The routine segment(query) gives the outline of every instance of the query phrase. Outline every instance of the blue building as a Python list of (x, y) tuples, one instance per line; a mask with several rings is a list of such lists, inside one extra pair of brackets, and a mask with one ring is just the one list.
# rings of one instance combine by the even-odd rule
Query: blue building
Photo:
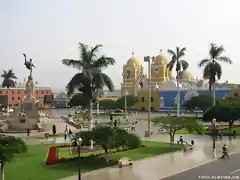
[[(177, 91), (175, 90), (168, 90), (164, 91), (160, 91), (160, 109), (169, 108), (173, 108), (176, 101)], [(222, 89), (220, 90), (216, 90), (216, 98), (222, 98), (230, 94), (230, 89)], [(180, 102), (183, 103), (186, 99), (186, 94), (190, 92), (189, 90), (180, 90)], [(206, 90), (196, 90), (195, 93), (200, 94), (206, 94), (211, 95), (212, 93), (212, 91)]]

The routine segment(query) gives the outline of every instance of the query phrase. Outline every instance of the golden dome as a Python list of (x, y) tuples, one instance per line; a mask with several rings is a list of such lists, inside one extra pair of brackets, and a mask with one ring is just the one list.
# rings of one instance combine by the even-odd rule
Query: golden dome
[(168, 58), (162, 53), (162, 50), (160, 50), (160, 54), (155, 57), (154, 64), (162, 64), (167, 65), (169, 62)]
[(127, 61), (127, 65), (130, 66), (136, 65), (137, 66), (141, 65), (141, 63), (134, 57), (134, 53), (132, 53), (132, 57)]
[(186, 70), (185, 71), (181, 71), (180, 74), (180, 79), (184, 81), (195, 81), (195, 78), (193, 74)]

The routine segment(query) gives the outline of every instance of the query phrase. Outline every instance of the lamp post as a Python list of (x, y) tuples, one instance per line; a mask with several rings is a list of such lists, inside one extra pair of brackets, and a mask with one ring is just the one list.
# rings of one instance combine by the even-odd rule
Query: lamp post
[(127, 98), (128, 92), (125, 88), (124, 95), (124, 116), (126, 120), (127, 118)]
[(215, 150), (216, 146), (216, 119), (214, 119), (216, 118), (212, 119), (212, 125), (213, 139), (213, 152), (215, 152), (216, 148)]
[(78, 180), (81, 180), (81, 156), (80, 158), (81, 153), (80, 152), (82, 141), (81, 137), (77, 139), (78, 153)]
[(99, 95), (100, 97), (99, 88), (97, 91), (97, 116), (99, 116)]
[(156, 57), (145, 56), (144, 58), (144, 62), (147, 62), (148, 64), (148, 133), (144, 135), (146, 136), (149, 137), (151, 136), (151, 58), (153, 62), (155, 58)]

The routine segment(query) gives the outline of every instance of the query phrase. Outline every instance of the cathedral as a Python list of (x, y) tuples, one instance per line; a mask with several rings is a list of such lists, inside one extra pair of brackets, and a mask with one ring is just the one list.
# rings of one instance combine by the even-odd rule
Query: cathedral
[[(147, 75), (141, 62), (136, 58), (134, 53), (132, 53), (132, 57), (123, 66), (123, 74), (122, 72), (123, 81), (121, 84), (121, 95), (123, 96), (127, 94), (136, 95), (139, 99), (137, 106), (138, 108), (144, 110), (148, 109), (148, 96), (149, 82), (150, 80), (151, 94), (151, 108), (153, 111), (157, 111), (161, 109), (167, 109), (172, 108), (176, 105), (177, 87), (177, 82), (176, 77), (174, 77), (171, 71), (167, 68), (167, 65), (170, 61), (166, 55), (160, 50), (159, 54), (153, 58), (153, 60), (150, 65), (150, 79)], [(201, 94), (211, 94), (211, 91), (208, 90), (208, 82), (204, 80), (197, 78), (186, 69), (186, 70), (179, 72), (180, 102), (182, 103), (186, 100), (194, 96)], [(230, 89), (227, 88), (223, 89), (216, 89), (216, 98), (222, 98), (229, 94)]]

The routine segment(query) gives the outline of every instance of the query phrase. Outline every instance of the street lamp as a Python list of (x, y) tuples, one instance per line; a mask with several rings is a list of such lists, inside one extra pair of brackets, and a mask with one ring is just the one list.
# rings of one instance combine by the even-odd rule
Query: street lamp
[(125, 88), (124, 95), (124, 116), (127, 120), (127, 98), (128, 92)]
[(151, 135), (151, 60), (154, 61), (155, 57), (145, 56), (144, 58), (144, 62), (147, 62), (148, 64), (148, 133), (144, 135), (146, 135), (148, 137), (152, 136)]
[(97, 116), (99, 116), (99, 96), (100, 98), (99, 88), (97, 91)]
[(75, 141), (77, 142), (78, 150), (78, 180), (81, 180), (81, 162), (80, 151), (82, 142), (82, 138), (80, 137)]
[(212, 125), (213, 139), (213, 152), (215, 152), (216, 148), (215, 150), (216, 146), (216, 119), (214, 119), (216, 118), (212, 119)]

